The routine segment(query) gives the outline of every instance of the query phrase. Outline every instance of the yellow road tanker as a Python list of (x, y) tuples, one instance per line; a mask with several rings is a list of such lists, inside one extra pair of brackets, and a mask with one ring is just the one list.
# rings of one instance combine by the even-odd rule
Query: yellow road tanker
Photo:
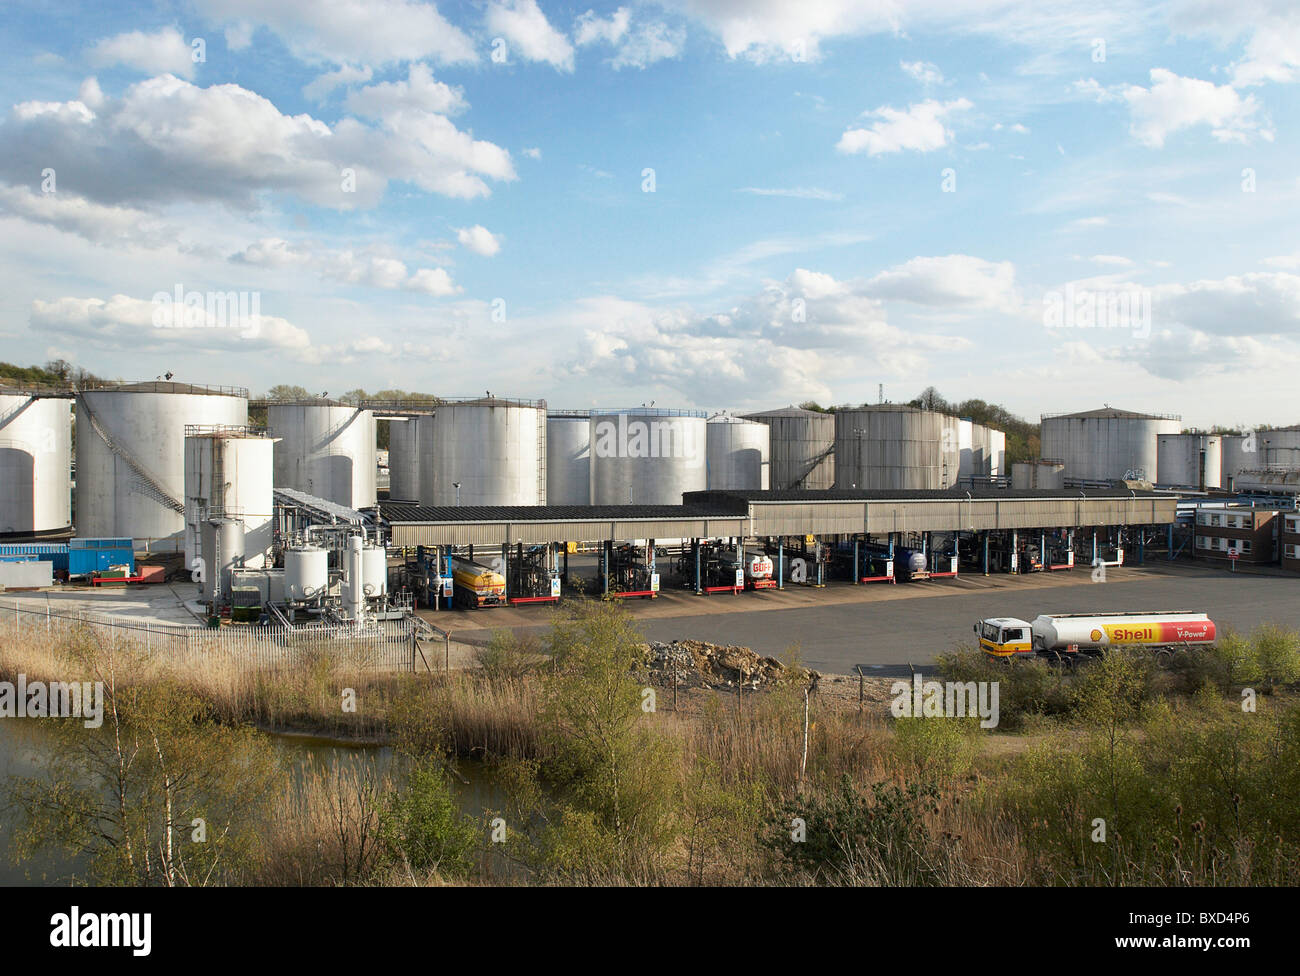
[(1057, 657), (1078, 654), (1101, 655), (1108, 647), (1131, 646), (1150, 648), (1163, 658), (1176, 650), (1196, 645), (1212, 644), (1216, 637), (1216, 626), (1206, 613), (1190, 611), (1159, 611), (1155, 612), (1113, 612), (1078, 614), (1043, 614), (1030, 621), (1008, 617), (985, 618), (974, 625), (981, 649), (991, 657), (1005, 659), (1034, 656)]
[(472, 609), (506, 605), (506, 582), (504, 576), (487, 566), (464, 559), (452, 559), (453, 594), (455, 605)]

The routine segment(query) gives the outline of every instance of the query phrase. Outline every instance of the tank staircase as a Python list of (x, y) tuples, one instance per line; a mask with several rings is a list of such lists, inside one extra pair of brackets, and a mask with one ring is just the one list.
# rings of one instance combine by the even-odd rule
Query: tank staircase
[(834, 455), (834, 446), (833, 444), (812, 459), (804, 473), (799, 477), (791, 487), (798, 489), (806, 488), (808, 479), (826, 460)]
[(141, 462), (117, 443), (93, 411), (85, 397), (79, 397), (79, 401), (92, 428), (114, 455), (122, 459), (136, 476), (135, 489), (168, 508), (184, 516), (185, 505), (168, 492), (159, 479), (153, 476)]

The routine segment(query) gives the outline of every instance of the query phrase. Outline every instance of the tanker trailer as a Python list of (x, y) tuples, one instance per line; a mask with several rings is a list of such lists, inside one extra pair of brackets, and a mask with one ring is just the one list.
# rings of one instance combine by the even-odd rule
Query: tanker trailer
[(1109, 647), (1126, 646), (1148, 648), (1164, 659), (1174, 651), (1194, 645), (1211, 645), (1216, 637), (1216, 626), (1206, 613), (1191, 611), (1157, 611), (1153, 612), (1110, 612), (1083, 614), (1043, 614), (1028, 622), (1014, 618), (989, 618), (974, 625), (982, 649), (991, 656), (1002, 658), (1031, 654), (1051, 657), (1077, 653), (1100, 655)]

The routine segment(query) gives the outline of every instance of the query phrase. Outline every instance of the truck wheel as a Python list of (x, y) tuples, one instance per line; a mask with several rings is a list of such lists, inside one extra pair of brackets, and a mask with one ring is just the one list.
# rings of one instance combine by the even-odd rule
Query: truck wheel
[(1173, 652), (1167, 649), (1159, 649), (1155, 655), (1155, 659), (1158, 666), (1162, 668), (1167, 668), (1172, 664), (1173, 658)]

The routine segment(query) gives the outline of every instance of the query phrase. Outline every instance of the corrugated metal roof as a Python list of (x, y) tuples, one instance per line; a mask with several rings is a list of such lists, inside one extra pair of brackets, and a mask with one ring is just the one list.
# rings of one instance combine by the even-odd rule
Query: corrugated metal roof
[(551, 521), (618, 521), (726, 518), (746, 515), (744, 499), (730, 499), (723, 503), (713, 504), (694, 503), (677, 506), (666, 505), (568, 506), (428, 506), (400, 503), (380, 502), (381, 512), (390, 524)]
[(1041, 419), (1145, 419), (1150, 420), (1181, 419), (1175, 415), (1158, 415), (1107, 407), (1092, 410), (1062, 414), (1043, 414)]
[(808, 410), (791, 405), (785, 408), (750, 412), (739, 415), (748, 419), (763, 417), (805, 417), (822, 416), (833, 417), (833, 414)]
[(1166, 497), (1166, 493), (1115, 487), (1078, 489), (1007, 489), (987, 486), (968, 488), (898, 490), (894, 489), (801, 489), (738, 491), (706, 491), (685, 493), (682, 499), (689, 504), (724, 504), (729, 499), (761, 503), (869, 502), (876, 501), (964, 501), (968, 499), (997, 501), (1065, 499), (1069, 500), (1144, 497)]

